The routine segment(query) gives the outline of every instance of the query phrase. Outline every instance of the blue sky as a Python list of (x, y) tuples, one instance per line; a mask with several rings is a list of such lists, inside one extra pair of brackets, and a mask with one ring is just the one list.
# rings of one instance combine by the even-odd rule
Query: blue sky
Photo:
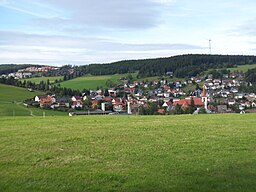
[(242, 54), (255, 55), (256, 49), (256, 14), (255, 9), (256, 1), (250, 0), (214, 0), (210, 1), (198, 0), (84, 0), (0, 0), (0, 63), (31, 63), (57, 65), (72, 64), (81, 65), (93, 63), (106, 63), (119, 60), (162, 57), (191, 53), (209, 53), (209, 39), (212, 39), (212, 54)]

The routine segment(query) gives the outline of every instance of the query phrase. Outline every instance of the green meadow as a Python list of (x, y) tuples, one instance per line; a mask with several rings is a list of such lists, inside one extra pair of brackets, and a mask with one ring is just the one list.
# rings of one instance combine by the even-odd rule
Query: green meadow
[(65, 117), (0, 117), (1, 124), (0, 129), (0, 191), (17, 191), (21, 192), (38, 191), (137, 191), (172, 191), (176, 192), (191, 191), (197, 192), (202, 191), (227, 192), (256, 191), (256, 131), (255, 127), (256, 121), (256, 114), (224, 114), (219, 115), (191, 115), (169, 116), (91, 116)]
[[(109, 87), (106, 84), (107, 80), (109, 80), (116, 84), (120, 84), (121, 83), (120, 78), (125, 77), (129, 74), (116, 74), (114, 75), (108, 75), (96, 76), (88, 75), (81, 77), (76, 78), (71, 80), (65, 81), (59, 84), (63, 87), (71, 88), (76, 90), (91, 89), (96, 89), (97, 87), (101, 87), (105, 88)], [(131, 74), (134, 76), (135, 76), (135, 74)]]
[(250, 69), (256, 68), (256, 64), (248, 64), (246, 65), (239, 65), (235, 68), (228, 68), (228, 70), (232, 71), (230, 72), (235, 71), (239, 71), (246, 72)]
[(0, 116), (41, 116), (45, 115), (48, 116), (63, 115), (67, 115), (67, 113), (59, 112), (60, 111), (47, 110), (43, 110), (38, 108), (30, 107), (26, 107), (23, 105), (23, 101), (27, 99), (33, 98), (37, 95), (42, 95), (45, 93), (34, 91), (36, 92), (31, 92), (26, 89), (7, 85), (0, 84)]
[[(109, 80), (118, 85), (118, 84), (122, 84), (120, 78), (126, 77), (130, 74), (116, 74), (114, 75), (104, 75), (100, 76), (88, 75), (81, 77), (80, 77), (60, 83), (61, 86), (77, 90), (90, 89), (95, 89), (98, 87), (107, 88), (106, 82)], [(131, 81), (141, 81), (139, 82), (146, 81), (150, 81), (159, 80), (163, 77), (157, 76), (141, 78), (137, 78), (137, 74), (139, 73), (131, 73), (133, 80)], [(168, 78), (170, 77), (166, 78), (171, 81), (179, 80), (183, 80), (185, 79), (179, 78)]]

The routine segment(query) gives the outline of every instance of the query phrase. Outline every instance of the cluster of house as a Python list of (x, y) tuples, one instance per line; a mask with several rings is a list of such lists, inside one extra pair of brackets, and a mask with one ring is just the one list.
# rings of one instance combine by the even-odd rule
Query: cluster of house
[(231, 79), (219, 80), (221, 79), (207, 79), (206, 78), (205, 83), (209, 97), (218, 101), (221, 103), (220, 110), (219, 108), (218, 112), (230, 112), (230, 109), (228, 109), (228, 106), (231, 107), (235, 105), (239, 106), (240, 111), (242, 111), (247, 108), (255, 108), (256, 106), (256, 94), (254, 93), (247, 93), (239, 92), (239, 87), (243, 85), (250, 86), (252, 86), (252, 84), (244, 81), (243, 80)]
[[(204, 80), (199, 78), (192, 78), (185, 81), (175, 81), (170, 84), (167, 80), (156, 80), (152, 82), (142, 83), (144, 82), (135, 81), (131, 83), (123, 79), (123, 85), (108, 89), (107, 93), (100, 90), (95, 91), (91, 90), (89, 95), (75, 96), (68, 98), (64, 97), (60, 98), (53, 96), (46, 95), (42, 96), (36, 96), (34, 102), (38, 103), (40, 107), (45, 107), (53, 109), (60, 108), (66, 108), (75, 111), (79, 109), (86, 111), (94, 112), (95, 114), (108, 113), (113, 112), (133, 114), (139, 114), (140, 107), (148, 108), (148, 103), (153, 102), (157, 103), (158, 108), (156, 112), (161, 114), (172, 111), (178, 105), (183, 109), (185, 109), (192, 105), (196, 108), (195, 113), (197, 113), (200, 108), (204, 108), (207, 113), (220, 113), (233, 112), (229, 107), (233, 105), (238, 105), (240, 110), (242, 111), (246, 108), (251, 108), (256, 107), (256, 97), (255, 93), (246, 94), (244, 93), (239, 93), (238, 89), (241, 84), (246, 83), (241, 80), (229, 79), (222, 80), (218, 79), (208, 79)], [(188, 94), (183, 91), (183, 87), (192, 83), (199, 83), (204, 84), (203, 89), (198, 89), (193, 92)], [(124, 93), (122, 97), (120, 97), (120, 92)]]
[(29, 72), (47, 72), (52, 70), (56, 70), (60, 69), (58, 67), (50, 66), (44, 66), (40, 67), (36, 66), (30, 66), (32, 67), (28, 67), (23, 69), (18, 70), (18, 73)]
[(1, 78), (7, 78), (14, 77), (12, 78), (16, 79), (31, 78), (32, 77), (32, 73), (30, 72), (17, 72), (13, 73), (9, 73), (8, 75), (2, 74), (0, 77)]
[[(90, 111), (90, 113), (95, 112), (95, 114), (99, 114), (109, 112), (136, 114), (140, 114), (140, 107), (148, 108), (149, 103), (157, 103), (157, 113), (164, 114), (174, 110), (178, 104), (184, 110), (188, 108), (192, 105), (196, 108), (195, 113), (197, 113), (203, 107), (207, 113), (226, 113), (234, 111), (232, 106), (238, 107), (240, 111), (242, 111), (247, 108), (252, 108), (256, 107), (256, 93), (243, 93), (239, 92), (239, 86), (244, 85), (253, 86), (241, 80), (237, 80), (242, 78), (237, 78), (239, 74), (233, 74), (233, 76), (223, 76), (223, 79), (213, 79), (210, 74), (207, 79), (205, 77), (193, 77), (187, 80), (168, 82), (166, 79), (143, 82), (137, 81), (131, 82), (125, 78), (121, 80), (122, 84), (115, 87), (109, 88), (107, 92), (102, 90), (90, 90), (90, 94), (87, 95), (83, 94), (71, 97), (57, 97), (54, 95), (48, 95), (36, 96), (32, 104), (43, 108), (56, 109), (60, 108), (66, 111)], [(198, 85), (196, 89), (188, 93), (184, 91), (185, 86), (196, 85), (194, 84), (204, 85), (202, 90)], [(27, 70), (35, 70), (33, 67), (31, 68), (27, 68)]]
[(1, 78), (8, 78), (12, 77), (16, 79), (18, 79), (31, 78), (33, 74), (33, 73), (46, 72), (54, 70), (59, 70), (59, 68), (58, 67), (48, 66), (39, 67), (35, 66), (30, 66), (32, 67), (26, 67), (28, 68), (21, 69), (16, 72), (7, 74), (2, 74), (0, 77)]

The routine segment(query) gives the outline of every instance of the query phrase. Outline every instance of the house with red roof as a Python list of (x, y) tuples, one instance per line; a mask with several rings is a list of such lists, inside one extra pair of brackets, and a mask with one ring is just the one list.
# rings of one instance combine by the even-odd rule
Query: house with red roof
[(72, 101), (71, 108), (75, 109), (76, 108), (82, 108), (83, 106), (83, 102), (80, 100), (75, 100), (77, 101)]
[(82, 98), (79, 96), (74, 96), (70, 99), (73, 101), (82, 101)]
[(71, 99), (72, 103), (71, 104), (71, 108), (75, 109), (76, 108), (82, 108), (83, 106), (82, 98), (79, 96), (73, 96)]
[(204, 101), (203, 103), (202, 98), (196, 97), (190, 97), (176, 101), (174, 101), (173, 106), (179, 105), (183, 108), (185, 109), (189, 107), (190, 105), (191, 107), (192, 101), (193, 99), (195, 107), (199, 108), (204, 106)]

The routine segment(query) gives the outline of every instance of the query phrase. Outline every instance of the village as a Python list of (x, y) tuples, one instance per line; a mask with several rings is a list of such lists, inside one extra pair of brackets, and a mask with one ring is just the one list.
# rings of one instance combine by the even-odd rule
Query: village
[(55, 71), (59, 70), (59, 67), (49, 66), (41, 66), (43, 67), (35, 66), (29, 66), (31, 67), (27, 67), (23, 69), (20, 69), (15, 72), (7, 74), (2, 74), (0, 77), (1, 78), (8, 78), (12, 77), (16, 79), (18, 79), (31, 78), (33, 74), (38, 73), (36, 74), (43, 73), (50, 71)]
[[(171, 78), (151, 81), (132, 81), (124, 78), (120, 80), (122, 84), (107, 89), (91, 90), (87, 93), (82, 93), (78, 95), (73, 95), (72, 97), (58, 96), (54, 94), (48, 95), (39, 95), (24, 104), (28, 106), (30, 105), (51, 110), (59, 110), (69, 112), (69, 116), (78, 115), (111, 114), (119, 115), (124, 114), (142, 115), (165, 114), (185, 114), (216, 113), (235, 113), (256, 112), (256, 94), (239, 91), (242, 86), (252, 86), (252, 84), (244, 81), (242, 73), (234, 72), (217, 79), (218, 78), (212, 78), (211, 74), (198, 77), (191, 77), (190, 79), (182, 81), (178, 80), (170, 81)], [(192, 90), (183, 90), (190, 86), (195, 88)], [(165, 74), (169, 75), (173, 74)]]

